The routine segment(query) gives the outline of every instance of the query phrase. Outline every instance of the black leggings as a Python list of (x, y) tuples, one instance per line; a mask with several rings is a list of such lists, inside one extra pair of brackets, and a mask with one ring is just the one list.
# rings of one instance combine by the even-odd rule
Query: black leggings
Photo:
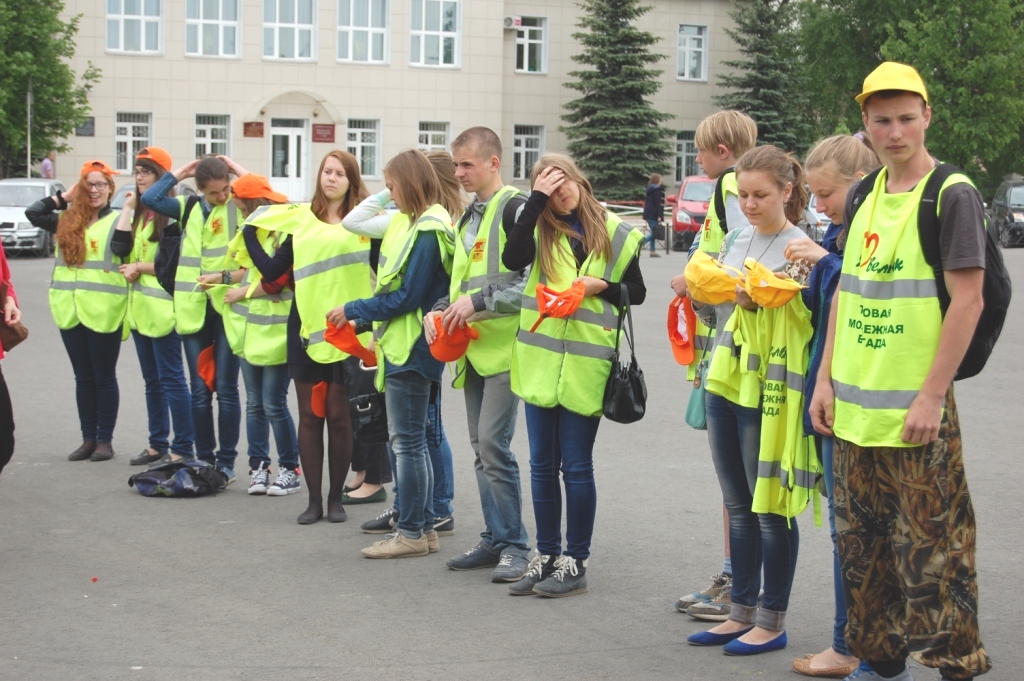
[(14, 436), (14, 428), (13, 411), (9, 391), (2, 372), (2, 367), (0, 367), (0, 471), (2, 471), (13, 455), (15, 441)]
[(310, 503), (322, 503), (322, 489), (324, 452), (324, 425), (327, 424), (327, 446), (326, 450), (329, 468), (329, 490), (328, 501), (340, 501), (352, 456), (352, 433), (347, 392), (343, 384), (327, 381), (326, 418), (317, 417), (312, 411), (312, 396), (315, 383), (295, 380), (299, 413), (298, 436), (299, 454), (303, 475), (306, 479)]

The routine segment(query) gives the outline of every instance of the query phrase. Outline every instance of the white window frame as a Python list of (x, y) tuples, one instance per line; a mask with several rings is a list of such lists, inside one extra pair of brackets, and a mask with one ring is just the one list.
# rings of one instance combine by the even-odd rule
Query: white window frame
[[(461, 67), (462, 0), (410, 0), (410, 40), (409, 65), (427, 68), (457, 68)], [(426, 46), (429, 38), (436, 38), (438, 42), (438, 64), (428, 64), (425, 60)], [(455, 30), (451, 31), (444, 31), (444, 10), (446, 5), (455, 5)], [(434, 5), (438, 10), (438, 30), (426, 29), (428, 11)], [(453, 40), (452, 59), (450, 63), (444, 61), (444, 42), (449, 39)], [(417, 15), (419, 19), (420, 27), (416, 29)]]
[[(433, 121), (420, 121), (418, 127), (417, 148), (425, 153), (432, 151), (448, 151), (451, 140), (451, 126), (449, 122)], [(443, 143), (438, 143), (437, 136), (443, 134)]]
[[(516, 29), (516, 61), (515, 72), (523, 74), (546, 74), (548, 70), (548, 19), (544, 17), (525, 17), (521, 18), (524, 23), (528, 20), (536, 21), (540, 24), (536, 26), (529, 26), (523, 25)], [(540, 66), (539, 70), (528, 69), (530, 46), (536, 46), (540, 51)], [(539, 41), (529, 34), (534, 31), (539, 31), (540, 35)], [(524, 61), (521, 68), (519, 61), (520, 49), (523, 51)]]
[[(382, 171), (381, 154), (382, 149), (381, 136), (381, 119), (351, 118), (346, 121), (346, 130), (345, 147), (348, 152), (353, 154), (359, 162), (360, 168), (360, 173), (364, 179), (380, 179), (383, 175)], [(363, 133), (374, 132), (374, 140), (370, 142), (363, 141)], [(368, 159), (373, 165), (372, 172), (367, 172), (366, 163)]]
[[(676, 184), (681, 183), (685, 177), (692, 175), (701, 175), (700, 168), (696, 161), (697, 149), (695, 142), (695, 131), (677, 131), (675, 141), (675, 167), (674, 171)], [(688, 160), (692, 163), (693, 173), (687, 173)]]
[[(242, 43), (242, 20), (241, 16), (243, 0), (217, 0), (218, 19), (203, 18), (208, 0), (186, 0), (185, 21), (186, 28), (185, 41), (185, 57), (237, 59), (241, 57)], [(204, 31), (209, 27), (215, 28), (217, 35), (217, 52), (212, 54), (204, 54)], [(225, 36), (230, 29), (234, 29), (234, 44), (235, 50), (232, 54), (224, 52)], [(232, 1), (235, 5), (235, 20), (224, 19), (224, 7)], [(189, 32), (195, 30), (196, 51), (189, 51)], [(189, 14), (193, 7), (197, 9), (198, 17), (190, 18)]]
[[(144, 148), (152, 145), (153, 136), (153, 114), (149, 112), (125, 111), (117, 111), (115, 115), (115, 129), (114, 133), (115, 145), (114, 154), (115, 170), (126, 172), (134, 170), (134, 161), (139, 151)], [(146, 125), (146, 136), (137, 135), (134, 126)], [(146, 116), (146, 121), (130, 119), (139, 116)], [(121, 133), (118, 128), (125, 126), (125, 132)], [(122, 144), (125, 145), (123, 151), (119, 150)]]
[[(513, 180), (529, 180), (532, 167), (540, 157), (544, 154), (546, 141), (546, 129), (544, 125), (522, 124), (514, 124), (513, 129)], [(539, 145), (536, 149), (526, 146), (526, 142), (531, 139), (536, 139)], [(532, 160), (528, 160), (533, 154), (537, 155)]]
[[(196, 149), (196, 158), (208, 154), (221, 154), (231, 156), (231, 115), (224, 114), (196, 113), (195, 118), (194, 137), (196, 146), (202, 144), (207, 148), (201, 153)], [(214, 138), (211, 133), (222, 128), (226, 134), (223, 140)], [(201, 121), (201, 117), (219, 117), (223, 122)], [(213, 150), (213, 144), (224, 143), (224, 150)], [(200, 135), (201, 131), (204, 135)]]
[[(318, 0), (262, 0), (261, 7), (263, 32), (262, 47), (263, 59), (269, 61), (284, 61), (315, 62), (317, 58), (317, 26)], [(280, 56), (281, 36), (285, 31), (293, 31), (294, 56)], [(300, 43), (299, 36), (302, 31), (308, 31), (310, 43), (309, 56), (298, 56)], [(311, 3), (310, 23), (299, 23), (299, 10), (301, 5), (307, 1)], [(292, 11), (292, 21), (281, 21), (281, 6), (290, 4)], [(268, 21), (268, 5), (273, 5), (273, 21)], [(268, 36), (272, 39), (271, 54), (267, 54), (268, 46)]]
[[(163, 0), (103, 0), (106, 7), (106, 24), (105, 46), (108, 53), (140, 55), (160, 55), (163, 51)], [(131, 21), (140, 21), (140, 49), (136, 50), (125, 49), (125, 23)], [(151, 49), (146, 49), (146, 30), (149, 25), (156, 25), (156, 46)], [(114, 48), (110, 45), (111, 35), (111, 27), (116, 24), (117, 31), (117, 44)], [(145, 13), (148, 5), (156, 3), (156, 16)], [(138, 13), (129, 14), (125, 12), (126, 5), (138, 7)], [(111, 11), (116, 4), (116, 12)]]
[[(709, 44), (708, 38), (709, 30), (707, 25), (687, 24), (679, 23), (677, 31), (677, 80), (697, 82), (706, 82), (708, 78)], [(701, 62), (701, 72), (699, 77), (690, 77), (691, 58), (695, 55), (699, 55)], [(699, 36), (684, 36), (682, 32), (684, 28), (695, 28), (699, 30)], [(699, 41), (699, 45), (695, 45), (695, 41)]]
[[(364, 64), (390, 64), (391, 0), (337, 0), (338, 19), (337, 24), (337, 62)], [(367, 59), (354, 59), (355, 46), (354, 38), (357, 33), (367, 33)], [(356, 6), (365, 2), (367, 10), (367, 26), (354, 26)], [(370, 26), (373, 22), (373, 6), (378, 3), (383, 6), (383, 27)], [(374, 36), (379, 36), (383, 46), (381, 58), (376, 59), (372, 56)], [(343, 42), (345, 47), (343, 53)]]

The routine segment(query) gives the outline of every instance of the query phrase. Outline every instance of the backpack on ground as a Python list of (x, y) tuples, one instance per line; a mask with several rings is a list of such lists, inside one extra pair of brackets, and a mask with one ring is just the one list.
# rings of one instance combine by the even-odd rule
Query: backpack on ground
[[(985, 266), (983, 288), (984, 307), (973, 337), (954, 379), (959, 380), (975, 376), (982, 371), (999, 337), (1008, 311), (1012, 290), (1010, 278), (1004, 262), (995, 231), (986, 215), (985, 224)], [(941, 262), (940, 227), (937, 215), (940, 189), (949, 177), (962, 171), (954, 165), (944, 163), (937, 166), (930, 176), (923, 191), (918, 217), (919, 238), (926, 261), (934, 270), (941, 310), (944, 317), (950, 303), (950, 297), (945, 284)], [(854, 191), (851, 214), (846, 221), (851, 226), (856, 212), (873, 189), (881, 168), (864, 177)]]
[(227, 476), (209, 463), (193, 459), (156, 465), (130, 477), (127, 484), (134, 487), (144, 496), (191, 497), (202, 496), (215, 493), (227, 485)]

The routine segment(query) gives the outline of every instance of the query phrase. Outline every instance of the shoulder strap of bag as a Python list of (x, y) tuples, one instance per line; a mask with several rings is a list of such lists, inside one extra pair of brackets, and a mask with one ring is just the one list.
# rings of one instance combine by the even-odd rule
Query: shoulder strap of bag
[(946, 287), (942, 268), (940, 238), (941, 226), (938, 219), (939, 196), (943, 185), (950, 176), (962, 171), (952, 164), (942, 163), (933, 171), (924, 188), (918, 213), (918, 229), (921, 246), (926, 261), (934, 271), (940, 305), (944, 316), (950, 302), (950, 297)]
[(725, 203), (724, 188), (724, 180), (726, 175), (730, 173), (734, 173), (734, 167), (728, 167), (719, 177), (714, 190), (714, 204), (720, 227), (724, 235), (728, 232), (728, 228)]
[(626, 331), (625, 336), (630, 349), (631, 359), (635, 360), (634, 341), (633, 339), (634, 335), (629, 298), (628, 289), (624, 284), (620, 283), (620, 312), (618, 318), (615, 348), (615, 356), (619, 354), (621, 336), (623, 335), (624, 321), (624, 317), (626, 322)]
[(851, 204), (851, 212), (849, 216), (844, 216), (847, 231), (853, 222), (854, 217), (866, 198), (872, 191), (878, 176), (883, 168), (878, 168), (867, 175), (863, 177), (855, 189)]

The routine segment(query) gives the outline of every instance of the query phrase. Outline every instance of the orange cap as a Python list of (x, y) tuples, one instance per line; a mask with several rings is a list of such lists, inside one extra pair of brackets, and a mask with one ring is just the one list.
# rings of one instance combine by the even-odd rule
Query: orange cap
[(327, 382), (322, 381), (314, 384), (311, 393), (310, 404), (311, 410), (316, 417), (321, 418), (326, 418), (326, 403), (328, 390), (328, 386)]
[(271, 186), (268, 179), (264, 176), (252, 173), (249, 173), (237, 179), (232, 185), (232, 192), (236, 197), (244, 199), (253, 199), (264, 198), (279, 203), (287, 203), (288, 199), (284, 194), (274, 191)]
[(214, 347), (212, 344), (202, 350), (199, 354), (197, 361), (198, 374), (211, 393), (216, 392), (216, 364), (214, 352)]
[(377, 365), (376, 355), (361, 344), (352, 324), (348, 323), (344, 324), (340, 328), (328, 322), (324, 335), (324, 340), (344, 352), (357, 357), (362, 360), (363, 364), (368, 367), (373, 367)]
[(100, 172), (109, 177), (122, 174), (120, 172), (115, 170), (101, 160), (91, 160), (93, 161), (88, 161), (83, 165), (79, 177), (84, 178), (91, 172)]
[(450, 334), (444, 329), (440, 314), (434, 317), (434, 324), (437, 335), (433, 343), (429, 345), (432, 356), (439, 361), (446, 362), (454, 362), (461, 358), (465, 353), (471, 340), (479, 339), (479, 334), (477, 330), (470, 326), (456, 327), (454, 333)]
[(538, 319), (530, 330), (532, 334), (543, 320), (549, 317), (565, 318), (573, 314), (579, 307), (585, 296), (586, 288), (584, 282), (580, 281), (575, 283), (565, 290), (560, 292), (554, 290), (542, 284), (536, 284), (536, 298), (540, 315)]
[(689, 299), (676, 297), (670, 304), (668, 309), (667, 326), (670, 343), (675, 360), (681, 365), (687, 366), (693, 362), (695, 354), (693, 341), (696, 325), (696, 317)]
[(166, 171), (170, 171), (172, 167), (172, 161), (171, 157), (164, 149), (157, 147), (146, 147), (139, 151), (136, 157), (137, 159), (144, 159), (152, 161), (162, 168)]

